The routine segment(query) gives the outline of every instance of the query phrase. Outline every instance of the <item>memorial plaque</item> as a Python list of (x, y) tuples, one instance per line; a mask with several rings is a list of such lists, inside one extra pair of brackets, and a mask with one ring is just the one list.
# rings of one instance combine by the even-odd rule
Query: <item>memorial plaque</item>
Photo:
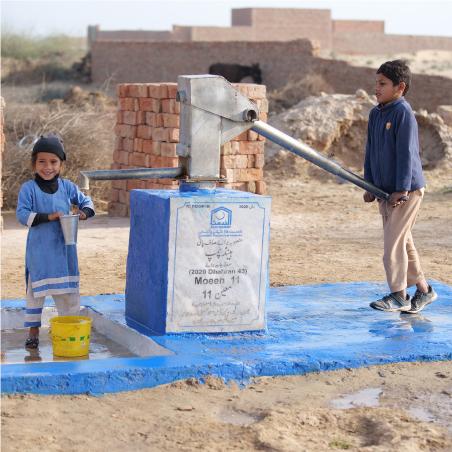
[(168, 282), (166, 328), (167, 332), (223, 332), (265, 329), (265, 303), (267, 286), (270, 198), (247, 194), (243, 197), (193, 196), (185, 198), (171, 198), (168, 261)]

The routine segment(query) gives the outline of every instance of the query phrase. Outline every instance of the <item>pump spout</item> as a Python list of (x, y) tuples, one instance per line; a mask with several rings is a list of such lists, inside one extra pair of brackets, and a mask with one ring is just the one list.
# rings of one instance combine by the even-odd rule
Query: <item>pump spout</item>
[(291, 152), (305, 159), (319, 167), (350, 182), (371, 193), (378, 198), (384, 200), (389, 200), (389, 194), (380, 189), (354, 173), (342, 167), (338, 164), (322, 155), (310, 147), (306, 144), (299, 141), (264, 122), (258, 120), (253, 122), (252, 130), (256, 132)]
[(89, 180), (115, 180), (138, 179), (142, 180), (151, 179), (162, 179), (167, 178), (172, 179), (176, 179), (184, 175), (185, 171), (183, 167), (173, 167), (169, 168), (142, 168), (118, 170), (104, 170), (82, 171), (80, 172), (79, 181), (79, 185), (82, 190), (89, 190)]

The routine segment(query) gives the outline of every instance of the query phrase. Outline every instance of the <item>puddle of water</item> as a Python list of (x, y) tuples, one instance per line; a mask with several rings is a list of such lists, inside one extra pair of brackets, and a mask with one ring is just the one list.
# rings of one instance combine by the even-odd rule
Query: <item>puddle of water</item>
[(435, 416), (433, 414), (421, 407), (411, 407), (406, 411), (415, 418), (421, 421), (428, 422), (432, 422), (436, 420)]
[(220, 421), (226, 423), (239, 426), (248, 426), (255, 423), (261, 419), (260, 416), (242, 412), (238, 411), (227, 410), (220, 412), (217, 416)]
[(360, 391), (350, 394), (345, 395), (337, 399), (331, 401), (330, 403), (333, 408), (340, 409), (347, 409), (355, 407), (375, 407), (379, 405), (379, 397), (382, 392), (382, 388), (367, 388)]
[(54, 356), (48, 328), (41, 328), (40, 333), (40, 344), (38, 349), (34, 350), (25, 350), (24, 343), (27, 336), (27, 329), (18, 329), (2, 330), (1, 335), (1, 362), (4, 364), (36, 362), (71, 361), (75, 360), (96, 359), (103, 359), (115, 357), (129, 357), (138, 356), (131, 352), (125, 347), (115, 342), (93, 329), (90, 340), (90, 354), (84, 357), (70, 358), (56, 357)]

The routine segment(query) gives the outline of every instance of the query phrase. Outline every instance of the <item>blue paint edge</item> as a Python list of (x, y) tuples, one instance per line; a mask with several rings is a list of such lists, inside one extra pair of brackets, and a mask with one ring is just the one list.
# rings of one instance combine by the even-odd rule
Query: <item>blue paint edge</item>
[[(408, 353), (404, 355), (377, 357), (369, 359), (357, 356), (346, 357), (337, 352), (333, 357), (323, 352), (315, 358), (308, 354), (303, 355), (296, 359), (269, 359), (238, 360), (226, 355), (208, 358), (178, 355), (138, 358), (118, 358), (101, 360), (23, 364), (2, 364), (1, 369), (2, 373), (1, 377), (2, 393), (71, 394), (87, 393), (100, 394), (149, 388), (179, 380), (193, 377), (201, 379), (207, 375), (214, 375), (227, 381), (232, 380), (245, 384), (250, 378), (263, 376), (298, 375), (306, 373), (385, 364), (397, 362), (436, 361), (452, 360), (452, 348), (440, 353)], [(350, 286), (370, 283), (336, 283), (306, 286), (302, 288), (327, 288), (334, 290)], [(124, 295), (111, 295), (104, 306), (110, 310), (123, 306)], [(24, 300), (4, 300), (1, 307), (24, 307)], [(151, 337), (157, 342), (169, 348), (164, 338), (171, 344), (171, 338), (179, 335), (168, 335), (163, 338)], [(270, 290), (290, 293), (301, 286), (286, 286)], [(98, 297), (83, 297), (83, 305), (87, 306)], [(448, 295), (452, 293), (452, 288), (445, 285)], [(240, 333), (231, 333), (226, 336), (234, 335), (240, 340)], [(213, 335), (199, 334), (200, 338)], [(259, 336), (263, 333), (247, 333)], [(379, 290), (378, 284), (371, 288)], [(188, 333), (192, 337), (197, 335)]]

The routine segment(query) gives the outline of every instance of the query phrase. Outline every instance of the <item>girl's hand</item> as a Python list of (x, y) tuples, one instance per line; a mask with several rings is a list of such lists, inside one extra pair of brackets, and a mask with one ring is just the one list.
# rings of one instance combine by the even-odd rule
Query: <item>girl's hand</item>
[(82, 211), (80, 209), (78, 213), (79, 215), (79, 219), (82, 220), (86, 220), (87, 218), (86, 214)]
[(64, 213), (59, 211), (51, 214), (48, 214), (48, 220), (50, 221), (54, 221), (60, 219), (58, 218), (64, 215)]

